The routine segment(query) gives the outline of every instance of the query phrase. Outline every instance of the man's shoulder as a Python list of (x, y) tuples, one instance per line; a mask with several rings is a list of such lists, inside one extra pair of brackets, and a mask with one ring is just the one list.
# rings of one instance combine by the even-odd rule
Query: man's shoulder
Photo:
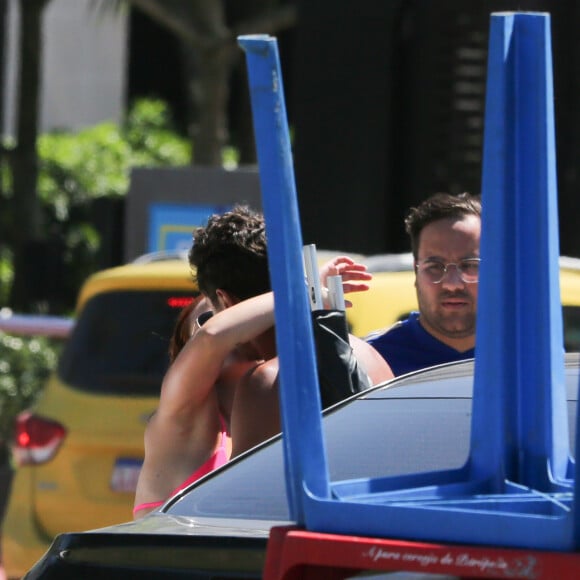
[(270, 388), (276, 380), (279, 370), (279, 361), (277, 356), (273, 358), (265, 361), (256, 361), (256, 364), (252, 365), (242, 378), (241, 383), (245, 389), (257, 388), (261, 389), (266, 388)]
[(378, 341), (382, 341), (394, 339), (400, 339), (400, 337), (410, 331), (418, 316), (418, 312), (412, 312), (408, 318), (398, 321), (389, 327), (383, 328), (372, 332), (365, 336), (364, 340), (369, 343), (372, 344)]

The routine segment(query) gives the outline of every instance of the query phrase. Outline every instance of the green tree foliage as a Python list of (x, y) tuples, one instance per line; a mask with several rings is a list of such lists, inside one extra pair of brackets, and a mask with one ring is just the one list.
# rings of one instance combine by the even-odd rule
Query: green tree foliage
[[(191, 156), (190, 143), (172, 130), (168, 108), (163, 102), (155, 100), (138, 100), (131, 108), (123, 125), (108, 121), (78, 132), (54, 132), (40, 136), (38, 143), (40, 169), (38, 189), (48, 238), (61, 244), (64, 266), (62, 272), (67, 282), (65, 288), (70, 290), (69, 301), (63, 306), (66, 311), (71, 311), (80, 284), (95, 268), (95, 256), (100, 246), (100, 235), (91, 218), (93, 203), (100, 198), (122, 198), (128, 192), (131, 168), (141, 166), (183, 166), (188, 164)], [(14, 419), (18, 413), (31, 406), (41, 392), (50, 372), (56, 367), (59, 344), (41, 337), (18, 337), (0, 332), (0, 447), (12, 436)], [(13, 275), (9, 244), (0, 248), (0, 304), (6, 304)], [(4, 173), (4, 198), (0, 201), (2, 221), (10, 220), (11, 200), (13, 196), (9, 173)]]
[[(41, 311), (59, 314), (70, 312), (80, 283), (91, 273), (98, 268), (97, 259), (101, 238), (94, 216), (94, 204), (101, 198), (122, 198), (128, 192), (131, 172), (133, 167), (178, 166), (188, 165), (191, 155), (191, 144), (173, 130), (168, 107), (164, 102), (157, 100), (138, 100), (133, 104), (124, 123), (105, 122), (78, 132), (53, 132), (41, 135), (38, 140), (39, 167), (38, 194), (41, 204), (45, 243), (49, 248), (47, 255), (58, 261), (58, 265), (52, 264), (51, 269), (61, 274), (60, 303), (32, 306), (27, 311)], [(0, 232), (0, 241), (6, 242), (5, 249), (0, 256), (0, 297), (9, 296), (9, 285), (12, 279), (10, 249), (10, 239), (3, 240)], [(9, 175), (4, 175), (1, 223), (13, 223), (13, 191)]]
[(161, 166), (186, 165), (190, 162), (191, 154), (191, 143), (177, 135), (173, 128), (168, 106), (164, 102), (157, 100), (141, 99), (136, 101), (129, 113), (123, 129), (126, 140), (131, 150), (131, 166)]
[(7, 304), (9, 297), (9, 290), (13, 276), (13, 271), (11, 257), (11, 253), (7, 247), (0, 247), (0, 304)]
[(29, 338), (19, 337), (0, 332), (0, 445), (9, 441), (13, 433), (14, 420), (17, 414), (32, 405), (41, 391), (50, 372), (56, 367), (58, 346), (44, 338)]
[(85, 203), (91, 199), (107, 196), (124, 196), (128, 191), (131, 168), (141, 166), (173, 166), (188, 165), (191, 150), (188, 142), (172, 131), (167, 105), (161, 101), (139, 100), (133, 105), (124, 124), (120, 126), (112, 122), (105, 122), (76, 133), (51, 133), (40, 136), (38, 147), (41, 168), (38, 189), (39, 195), (55, 220), (61, 222), (68, 219), (71, 208)]

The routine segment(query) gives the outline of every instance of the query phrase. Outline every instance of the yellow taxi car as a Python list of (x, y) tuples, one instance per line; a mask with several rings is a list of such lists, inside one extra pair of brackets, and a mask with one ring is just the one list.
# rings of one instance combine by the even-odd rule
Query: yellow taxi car
[(388, 328), (398, 320), (405, 318), (410, 312), (417, 309), (417, 302), (414, 284), (414, 275), (412, 255), (408, 254), (388, 254), (363, 257), (360, 261), (366, 265), (368, 272), (372, 273), (373, 279), (369, 283), (370, 289), (365, 292), (348, 294), (348, 299), (352, 304), (352, 308), (347, 309), (347, 318), (351, 333), (356, 336), (363, 337), (374, 331)]
[(2, 556), (8, 577), (19, 577), (39, 559), (57, 533), (100, 527), (130, 520), (136, 482), (143, 457), (143, 436), (145, 423), (156, 407), (162, 378), (168, 365), (168, 344), (179, 309), (198, 294), (185, 256), (162, 260), (145, 257), (137, 262), (96, 273), (85, 282), (78, 297), (74, 327), (61, 355), (57, 370), (51, 377), (41, 398), (32, 411), (24, 413), (17, 420), (14, 453), (17, 464), (2, 530)]
[(576, 352), (580, 351), (580, 258), (561, 257), (560, 262), (560, 273), (561, 297), (563, 308), (564, 340), (565, 349), (569, 352)]

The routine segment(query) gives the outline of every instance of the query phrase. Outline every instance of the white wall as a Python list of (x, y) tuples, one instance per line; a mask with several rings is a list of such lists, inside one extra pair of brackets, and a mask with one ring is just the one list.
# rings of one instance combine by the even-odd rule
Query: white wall
[[(58, 128), (77, 129), (110, 119), (116, 120), (120, 119), (125, 99), (128, 31), (128, 20), (124, 12), (96, 10), (95, 0), (51, 0), (44, 12), (43, 27), (44, 53), (42, 75), (42, 88), (40, 122), (42, 131)], [(19, 4), (18, 0), (10, 0), (7, 76), (6, 119), (5, 133), (14, 134), (15, 99), (17, 60)]]

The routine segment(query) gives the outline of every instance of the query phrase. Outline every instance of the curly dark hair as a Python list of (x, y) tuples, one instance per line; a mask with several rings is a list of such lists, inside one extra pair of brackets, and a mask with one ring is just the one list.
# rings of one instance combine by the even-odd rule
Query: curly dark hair
[(267, 248), (264, 219), (262, 214), (254, 211), (248, 207), (238, 205), (228, 212), (221, 214), (215, 214), (210, 217), (205, 227), (197, 228), (193, 234), (193, 244), (189, 254), (189, 262), (194, 270), (199, 290), (213, 302), (217, 300), (216, 289), (226, 290), (242, 301), (271, 290), (267, 254)]
[(405, 230), (410, 237), (412, 253), (416, 261), (417, 255), (421, 231), (432, 222), (447, 218), (462, 218), (468, 215), (475, 215), (481, 218), (481, 200), (480, 196), (465, 192), (458, 195), (446, 193), (435, 193), (425, 200), (419, 205), (410, 209), (405, 221)]

